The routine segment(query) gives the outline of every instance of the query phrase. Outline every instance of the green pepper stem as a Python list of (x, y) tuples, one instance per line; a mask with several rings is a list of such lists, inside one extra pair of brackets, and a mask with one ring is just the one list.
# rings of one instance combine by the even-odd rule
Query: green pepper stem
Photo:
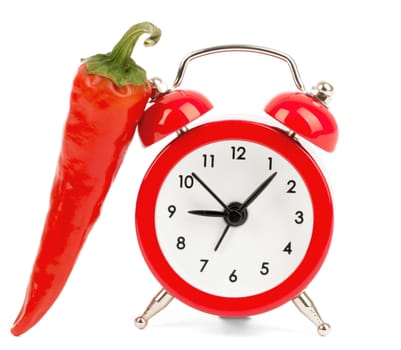
[(140, 36), (144, 34), (151, 35), (143, 42), (146, 47), (155, 45), (160, 40), (161, 32), (159, 28), (149, 22), (143, 22), (134, 25), (129, 29), (115, 46), (111, 52), (106, 54), (98, 54), (86, 59), (87, 69), (87, 73), (100, 75), (111, 79), (114, 83), (120, 87), (128, 84), (139, 85), (146, 85), (146, 73), (144, 69), (137, 65), (131, 57), (134, 48)]
[(152, 46), (156, 44), (159, 40), (161, 35), (161, 31), (156, 26), (149, 22), (143, 22), (134, 25), (128, 30), (120, 40), (114, 47), (110, 54), (110, 58), (117, 64), (122, 66), (126, 65), (128, 61), (130, 61), (133, 50), (140, 36), (147, 33), (150, 35), (144, 42), (144, 46)]

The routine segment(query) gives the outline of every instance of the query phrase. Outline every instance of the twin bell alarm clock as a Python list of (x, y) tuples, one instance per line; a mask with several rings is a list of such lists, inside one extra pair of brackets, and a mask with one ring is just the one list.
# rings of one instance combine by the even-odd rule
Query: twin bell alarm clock
[[(334, 151), (338, 137), (337, 123), (326, 106), (333, 92), (332, 86), (326, 82), (319, 82), (309, 93), (304, 87), (294, 60), (285, 53), (262, 47), (242, 45), (228, 45), (208, 48), (191, 53), (181, 63), (172, 89), (167, 89), (160, 79), (152, 80), (156, 93), (137, 127), (143, 144), (148, 147), (174, 132), (177, 136), (157, 156), (145, 174), (138, 194), (135, 214), (137, 235), (142, 253), (149, 268), (162, 287), (141, 316), (136, 318), (135, 323), (138, 328), (145, 328), (150, 318), (166, 307), (173, 298), (203, 312), (228, 318), (244, 317), (269, 311), (290, 301), (316, 325), (320, 335), (327, 335), (331, 328), (321, 317), (305, 289), (320, 269), (329, 249), (333, 228), (333, 206), (329, 186), (317, 162), (302, 145), (303, 139), (328, 152)], [(263, 123), (253, 121), (245, 115), (239, 120), (214, 120), (192, 128), (188, 124), (212, 109), (211, 101), (197, 91), (178, 89), (190, 61), (207, 55), (237, 51), (267, 55), (287, 63), (298, 91), (281, 93), (268, 102), (264, 108), (266, 119)], [(280, 127), (269, 124), (274, 119)]]

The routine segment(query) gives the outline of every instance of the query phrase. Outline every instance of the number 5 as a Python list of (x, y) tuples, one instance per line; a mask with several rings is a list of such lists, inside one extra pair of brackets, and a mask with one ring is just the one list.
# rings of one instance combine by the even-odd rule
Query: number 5
[(263, 262), (260, 270), (260, 274), (263, 275), (267, 275), (269, 272), (269, 266), (268, 268), (269, 262)]

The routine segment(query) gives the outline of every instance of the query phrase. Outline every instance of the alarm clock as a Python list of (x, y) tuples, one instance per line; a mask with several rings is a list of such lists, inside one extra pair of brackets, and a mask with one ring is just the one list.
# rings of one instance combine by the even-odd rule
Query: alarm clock
[[(154, 93), (152, 102), (145, 112), (138, 126), (139, 135), (144, 145), (149, 146), (176, 131), (177, 137), (160, 152), (147, 171), (138, 192), (135, 217), (138, 241), (146, 263), (162, 287), (142, 315), (136, 318), (135, 323), (138, 328), (144, 328), (150, 319), (175, 298), (198, 310), (227, 318), (251, 316), (271, 310), (292, 300), (299, 310), (315, 324), (320, 335), (328, 334), (331, 326), (324, 322), (305, 290), (320, 268), (329, 249), (333, 228), (333, 206), (329, 186), (317, 162), (301, 143), (301, 138), (330, 153), (335, 149), (338, 136), (337, 124), (326, 106), (334, 90), (328, 82), (321, 82), (308, 93), (304, 87), (294, 60), (287, 54), (264, 47), (241, 45), (225, 45), (195, 51), (184, 58), (181, 63), (172, 89), (167, 89), (160, 79), (153, 79)], [(263, 54), (280, 59), (288, 64), (298, 91), (279, 94), (265, 106), (266, 122), (257, 122), (247, 115), (231, 119), (216, 120), (190, 128), (188, 124), (211, 110), (213, 106), (205, 96), (196, 91), (179, 89), (189, 61), (206, 55), (234, 51)], [(271, 120), (276, 120), (281, 127), (273, 126)]]

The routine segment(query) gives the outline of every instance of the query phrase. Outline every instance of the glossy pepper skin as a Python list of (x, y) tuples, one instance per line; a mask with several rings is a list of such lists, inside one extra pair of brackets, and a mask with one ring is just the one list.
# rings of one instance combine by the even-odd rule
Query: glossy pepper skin
[(80, 251), (92, 227), (99, 216), (103, 202), (122, 162), (127, 149), (133, 137), (137, 125), (151, 94), (151, 88), (142, 69), (135, 64), (130, 57), (134, 45), (141, 34), (148, 33), (152, 35), (144, 44), (154, 45), (160, 37), (160, 29), (147, 22), (134, 25), (109, 54), (92, 56), (81, 64), (74, 80), (70, 100), (70, 109), (65, 126), (61, 149), (51, 193), (49, 209), (45, 223), (39, 248), (27, 289), (24, 304), (11, 330), (14, 335), (20, 335), (32, 327), (42, 318), (58, 297), (68, 278)]

